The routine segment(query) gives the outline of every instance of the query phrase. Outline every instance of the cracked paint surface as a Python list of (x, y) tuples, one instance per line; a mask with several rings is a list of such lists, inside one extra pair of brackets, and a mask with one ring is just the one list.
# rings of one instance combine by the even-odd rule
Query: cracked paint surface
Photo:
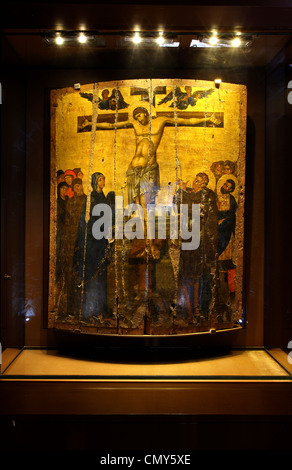
[[(70, 88), (51, 91), (51, 153), (49, 326), (59, 328), (109, 334), (145, 334), (156, 335), (192, 333), (233, 327), (242, 317), (243, 235), (244, 213), (246, 111), (246, 90), (245, 86), (222, 83), (217, 89), (213, 82), (191, 80), (160, 80), (156, 79), (107, 82), (82, 85), (80, 91)], [(170, 217), (166, 217), (166, 237), (161, 239), (157, 237), (130, 240), (124, 236), (116, 237), (118, 216), (123, 228), (130, 218), (114, 204), (116, 195), (123, 199), (124, 207), (135, 202), (146, 210), (148, 204), (180, 208), (180, 204), (200, 204), (200, 246), (195, 250), (182, 250), (182, 240), (170, 238)], [(97, 219), (93, 214), (93, 206), (102, 202), (112, 209), (112, 239), (96, 240), (92, 235), (92, 226)]]

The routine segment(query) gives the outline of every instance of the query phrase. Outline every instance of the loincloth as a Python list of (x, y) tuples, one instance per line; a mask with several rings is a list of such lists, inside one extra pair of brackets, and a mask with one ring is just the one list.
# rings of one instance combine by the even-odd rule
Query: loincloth
[(155, 203), (155, 197), (160, 188), (160, 183), (159, 166), (157, 163), (153, 163), (152, 165), (144, 167), (138, 166), (134, 168), (128, 168), (126, 175), (127, 179), (128, 195), (128, 203), (130, 204), (136, 202), (136, 198), (143, 194), (147, 193), (150, 197), (150, 203)]

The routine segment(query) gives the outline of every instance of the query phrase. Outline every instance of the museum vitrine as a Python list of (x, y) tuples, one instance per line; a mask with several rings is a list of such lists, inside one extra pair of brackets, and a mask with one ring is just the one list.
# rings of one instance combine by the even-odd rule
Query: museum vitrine
[(139, 44), (132, 41), (130, 32), (88, 32), (88, 44), (77, 44), (77, 32), (65, 31), (62, 46), (60, 31), (14, 31), (9, 28), (2, 33), (3, 70), (2, 89), (2, 310), (1, 314), (2, 380), (15, 377), (46, 378), (125, 378), (187, 380), (218, 378), (291, 381), (289, 342), (292, 337), (291, 307), (289, 297), (289, 240), (285, 220), (291, 189), (284, 181), (289, 175), (289, 132), (291, 121), (291, 100), (288, 95), (291, 82), (291, 33), (285, 29), (276, 34), (266, 30), (219, 34), (183, 32), (168, 32), (158, 45), (154, 33), (144, 30)]

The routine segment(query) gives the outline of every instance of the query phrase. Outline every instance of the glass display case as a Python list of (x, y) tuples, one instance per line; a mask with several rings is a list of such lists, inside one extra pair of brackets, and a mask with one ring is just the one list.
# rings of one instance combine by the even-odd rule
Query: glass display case
[[(292, 356), (292, 309), (289, 289), (291, 260), (289, 220), (291, 154), (292, 86), (292, 54), (291, 7), (283, 3), (253, 4), (253, 16), (248, 5), (219, 6), (169, 5), (166, 10), (157, 5), (115, 5), (117, 15), (105, 22), (105, 5), (90, 5), (83, 11), (88, 24), (81, 26), (77, 4), (54, 4), (50, 12), (35, 3), (33, 15), (21, 5), (14, 16), (11, 2), (1, 22), (2, 69), (1, 74), (1, 352), (1, 416), (72, 415), (121, 416), (128, 415), (238, 416), (291, 417)], [(182, 250), (176, 278), (171, 249), (154, 254), (151, 236), (142, 247), (128, 239), (116, 237), (118, 222), (110, 220), (115, 233), (105, 239), (114, 261), (107, 264), (106, 278), (95, 283), (99, 264), (96, 245), (72, 245), (74, 219), (67, 219), (66, 236), (60, 241), (57, 199), (62, 187), (71, 188), (63, 173), (75, 170), (72, 196), (83, 181), (85, 204), (80, 205), (76, 233), (83, 219), (88, 230), (94, 191), (109, 208), (109, 192), (141, 206), (147, 193), (165, 203), (161, 193), (171, 195), (171, 206), (179, 189), (180, 202), (192, 201), (199, 207), (200, 236), (207, 216), (206, 187), (200, 189), (202, 197), (194, 190), (195, 178), (208, 174), (208, 189), (215, 202), (209, 213), (216, 218), (216, 255), (209, 254), (215, 231), (209, 227), (201, 244), (207, 251), (197, 257)], [(217, 162), (232, 164), (216, 193), (218, 179), (210, 167)], [(219, 255), (217, 238), (223, 241), (222, 221), (228, 220), (229, 236)], [(85, 246), (96, 266), (88, 284)], [(79, 279), (69, 266), (71, 259), (79, 253)], [(99, 314), (105, 291), (109, 316)], [(85, 295), (96, 303), (86, 315)], [(105, 177), (105, 186), (99, 191), (100, 176)], [(140, 29), (134, 24), (137, 14), (141, 21)], [(224, 27), (220, 25), (219, 14), (224, 15)], [(129, 253), (136, 248), (134, 263)], [(56, 24), (58, 14), (64, 23)], [(122, 219), (123, 228), (130, 218)]]

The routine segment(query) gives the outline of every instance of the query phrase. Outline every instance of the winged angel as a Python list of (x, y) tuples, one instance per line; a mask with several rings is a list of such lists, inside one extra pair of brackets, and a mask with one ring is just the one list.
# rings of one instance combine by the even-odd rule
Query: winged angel
[[(108, 89), (104, 89), (101, 94), (103, 98), (98, 98), (98, 105), (99, 109), (104, 110), (108, 110), (123, 109), (129, 106), (126, 102), (125, 102), (121, 92), (119, 90), (113, 89), (111, 95)], [(93, 99), (93, 93), (91, 92), (80, 92), (80, 96), (87, 99), (90, 101), (94, 100)]]
[(198, 90), (192, 93), (192, 86), (185, 86), (185, 91), (183, 92), (180, 87), (175, 88), (175, 93), (172, 91), (167, 94), (158, 104), (159, 105), (164, 104), (171, 101), (170, 107), (174, 107), (173, 97), (175, 96), (176, 108), (180, 110), (186, 110), (190, 104), (191, 107), (195, 106), (198, 100), (206, 97), (213, 93), (215, 89), (202, 90)]

